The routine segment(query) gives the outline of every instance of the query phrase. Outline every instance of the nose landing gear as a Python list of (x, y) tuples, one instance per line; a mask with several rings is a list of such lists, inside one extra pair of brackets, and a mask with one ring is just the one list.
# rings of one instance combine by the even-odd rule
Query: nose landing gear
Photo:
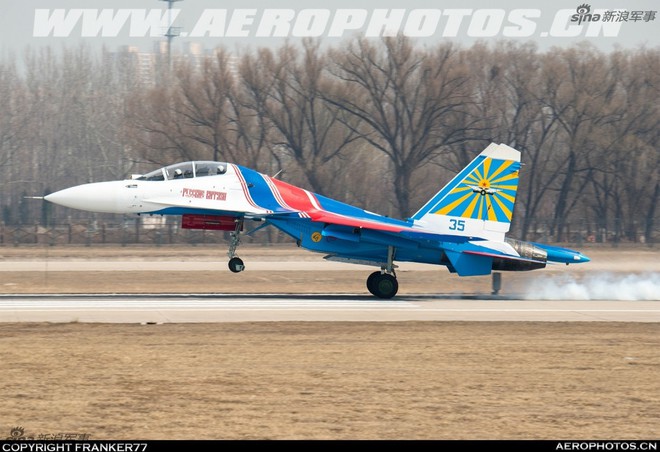
[(228, 263), (229, 270), (234, 273), (242, 272), (245, 268), (244, 262), (240, 258), (236, 256), (236, 250), (240, 243), (240, 233), (243, 228), (243, 219), (236, 219), (236, 226), (234, 231), (230, 233), (231, 238), (229, 247), (228, 256), (230, 259)]

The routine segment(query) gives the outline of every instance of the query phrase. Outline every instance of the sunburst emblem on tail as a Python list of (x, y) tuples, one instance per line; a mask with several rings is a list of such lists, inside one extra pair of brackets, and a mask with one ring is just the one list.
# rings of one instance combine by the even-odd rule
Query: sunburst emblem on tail
[(486, 158), (449, 192), (442, 202), (442, 207), (433, 213), (435, 214), (501, 222), (510, 222), (512, 217), (518, 183), (518, 174), (521, 163), (510, 160), (502, 160), (490, 158)]

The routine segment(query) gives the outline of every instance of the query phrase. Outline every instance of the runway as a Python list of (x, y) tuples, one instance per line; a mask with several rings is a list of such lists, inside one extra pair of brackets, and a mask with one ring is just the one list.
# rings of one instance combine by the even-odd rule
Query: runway
[(0, 322), (74, 322), (97, 323), (197, 323), (287, 321), (531, 321), (552, 322), (660, 322), (660, 301), (615, 301), (527, 300), (488, 296), (414, 295), (399, 297), (392, 300), (381, 300), (365, 295), (346, 295), (234, 294), (230, 295), (216, 294), (115, 294), (111, 295), (86, 294), (82, 295), (0, 295)]

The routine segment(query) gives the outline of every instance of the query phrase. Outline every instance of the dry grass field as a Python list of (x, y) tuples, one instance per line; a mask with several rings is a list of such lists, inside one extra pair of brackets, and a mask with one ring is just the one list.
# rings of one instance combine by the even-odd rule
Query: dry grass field
[(123, 324), (0, 324), (0, 349), (3, 359), (3, 375), (0, 384), (2, 407), (0, 431), (8, 436), (11, 428), (20, 424), (32, 436), (65, 432), (91, 435), (91, 439), (610, 439), (657, 439), (660, 410), (660, 324), (558, 323), (465, 323), (461, 322), (329, 323), (252, 323), (133, 325)]
[[(30, 323), (0, 323), (0, 355), (2, 359), (0, 434), (8, 437), (13, 426), (22, 426), (27, 436), (85, 435), (93, 439), (657, 439), (660, 423), (660, 325), (652, 323), (420, 322), (262, 322), (250, 323), (140, 325), (136, 324)], [(225, 269), (223, 254), (199, 249), (40, 249), (0, 248), (0, 263), (36, 262), (33, 271), (1, 271), (2, 292), (178, 292), (259, 292), (265, 287), (294, 291), (364, 292), (364, 268), (353, 274), (338, 270), (323, 271), (314, 266), (318, 255), (247, 250), (242, 255), (266, 261), (309, 259), (308, 271), (257, 270), (234, 276)], [(48, 271), (57, 262), (154, 262), (176, 259), (191, 263), (208, 260), (208, 271)], [(443, 270), (409, 271), (403, 268), (399, 275), (403, 291), (489, 291), (489, 279), (465, 283)], [(594, 268), (639, 271), (657, 266), (658, 253), (652, 249), (620, 250), (584, 250), (594, 258)], [(522, 279), (506, 276), (505, 282), (515, 287)]]

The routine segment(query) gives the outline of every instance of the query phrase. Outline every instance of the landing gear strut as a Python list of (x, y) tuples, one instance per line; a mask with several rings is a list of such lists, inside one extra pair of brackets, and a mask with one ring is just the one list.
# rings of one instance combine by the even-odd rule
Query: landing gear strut
[(366, 284), (370, 293), (379, 298), (389, 299), (395, 296), (398, 291), (398, 283), (394, 269), (393, 260), (394, 260), (395, 248), (392, 246), (388, 246), (388, 260), (386, 266), (381, 267), (381, 270), (373, 273), (368, 277)]
[(245, 266), (243, 262), (240, 258), (236, 256), (236, 250), (240, 243), (240, 232), (243, 227), (243, 219), (236, 219), (236, 226), (234, 231), (230, 233), (231, 238), (229, 247), (228, 256), (230, 259), (228, 263), (229, 270), (234, 273), (238, 273), (244, 270)]

